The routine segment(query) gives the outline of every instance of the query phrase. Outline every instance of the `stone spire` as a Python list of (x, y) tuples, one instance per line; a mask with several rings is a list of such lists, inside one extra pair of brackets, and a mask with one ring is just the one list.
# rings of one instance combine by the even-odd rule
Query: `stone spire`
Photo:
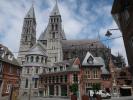
[(20, 45), (18, 56), (18, 60), (20, 63), (21, 65), (25, 60), (25, 56), (27, 52), (36, 42), (36, 21), (34, 9), (33, 3), (30, 9), (26, 15), (24, 19), (22, 30), (21, 36)]
[(30, 9), (26, 15), (25, 18), (35, 18), (34, 6), (33, 3)]
[(60, 15), (59, 8), (58, 9), (58, 4), (57, 0), (56, 1), (56, 3), (50, 15), (51, 16)]

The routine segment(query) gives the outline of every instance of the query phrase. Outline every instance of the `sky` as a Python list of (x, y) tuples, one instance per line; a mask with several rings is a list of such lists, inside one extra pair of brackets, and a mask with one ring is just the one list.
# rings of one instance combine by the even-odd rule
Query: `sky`
[[(105, 35), (108, 29), (117, 28), (118, 28), (110, 12), (111, 12), (112, 4), (113, 4), (113, 0), (58, 0), (58, 4), (60, 12), (62, 18), (62, 22), (63, 28), (66, 34), (67, 39), (94, 39), (100, 37), (101, 40), (106, 39)], [(33, 0), (0, 0), (0, 43), (3, 44), (9, 48), (16, 56), (19, 49), (19, 47), (21, 35), (24, 17), (30, 8), (33, 2), (32, 3)], [(39, 36), (43, 31), (44, 31), (48, 23), (50, 13), (52, 10), (55, 4), (55, 0), (34, 0), (35, 16), (36, 14), (37, 27), (36, 32), (37, 30), (37, 40)], [(116, 39), (104, 42), (106, 46), (107, 44), (111, 49), (112, 54), (117, 55), (118, 55), (118, 52), (124, 56), (127, 62), (125, 50), (122, 38), (118, 38)], [(116, 31), (110, 31), (112, 32), (112, 36), (110, 37), (114, 37), (121, 36), (121, 32), (118, 30), (114, 30)]]

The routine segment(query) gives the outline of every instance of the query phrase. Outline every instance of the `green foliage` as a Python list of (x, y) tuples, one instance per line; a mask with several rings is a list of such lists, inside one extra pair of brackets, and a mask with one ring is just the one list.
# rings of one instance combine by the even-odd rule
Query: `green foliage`
[(95, 83), (97, 84), (93, 84), (92, 87), (93, 91), (96, 91), (100, 90), (100, 83)]
[(75, 96), (78, 90), (78, 85), (79, 84), (75, 83), (71, 85), (70, 86), (69, 88), (71, 92), (73, 92), (74, 95), (75, 93)]

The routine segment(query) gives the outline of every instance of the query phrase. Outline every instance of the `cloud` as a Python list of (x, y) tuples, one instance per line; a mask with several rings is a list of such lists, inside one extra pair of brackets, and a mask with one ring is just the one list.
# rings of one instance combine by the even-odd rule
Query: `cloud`
[[(112, 0), (108, 1), (104, 0), (59, 0), (59, 7), (62, 18), (62, 24), (68, 39), (83, 39), (96, 38), (99, 32), (101, 39), (105, 39), (105, 34), (108, 28), (116, 28), (117, 26), (113, 20), (111, 15), (110, 13), (112, 5)], [(8, 47), (14, 52), (18, 52), (22, 28), (23, 24), (23, 20), (26, 14), (30, 8), (32, 3), (32, 0), (0, 0), (0, 42), (7, 46)], [(55, 3), (54, 0), (36, 0), (34, 6), (35, 4), (35, 10), (37, 25), (37, 39), (43, 30), (44, 31), (48, 23), (49, 17), (49, 15)], [(124, 55), (125, 58), (126, 56), (122, 38), (119, 39), (113, 40), (112, 40), (110, 44), (111, 50), (112, 48), (112, 53), (115, 54), (119, 52)], [(114, 34), (111, 36), (118, 36), (122, 34), (118, 31), (113, 31)]]

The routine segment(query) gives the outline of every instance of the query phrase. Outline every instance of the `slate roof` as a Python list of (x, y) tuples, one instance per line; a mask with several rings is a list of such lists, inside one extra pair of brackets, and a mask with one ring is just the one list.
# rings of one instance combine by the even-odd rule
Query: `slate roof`
[[(82, 66), (103, 66), (103, 62), (102, 64), (98, 59), (95, 58), (97, 57), (93, 57), (93, 55), (89, 52), (88, 51), (82, 63)], [(88, 63), (87, 61), (89, 57), (92, 57), (93, 59), (93, 63)]]
[(0, 59), (1, 61), (9, 63), (13, 65), (20, 66), (17, 60), (14, 56), (12, 52), (5, 46), (4, 47), (1, 43), (0, 45)]
[(32, 5), (30, 9), (26, 15), (25, 18), (35, 18), (34, 6)]
[(106, 68), (104, 60), (100, 57), (95, 57), (96, 60), (100, 62), (103, 66), (102, 68), (101, 66), (102, 74), (109, 74), (109, 72)]
[(42, 43), (38, 42), (37, 42), (33, 47), (29, 49), (26, 55), (35, 55), (33, 54), (38, 55), (48, 56), (47, 55), (46, 49), (43, 44), (42, 46)]
[(62, 40), (63, 49), (69, 49), (82, 48), (82, 49), (89, 48), (106, 48), (106, 46), (101, 42), (97, 40)]

